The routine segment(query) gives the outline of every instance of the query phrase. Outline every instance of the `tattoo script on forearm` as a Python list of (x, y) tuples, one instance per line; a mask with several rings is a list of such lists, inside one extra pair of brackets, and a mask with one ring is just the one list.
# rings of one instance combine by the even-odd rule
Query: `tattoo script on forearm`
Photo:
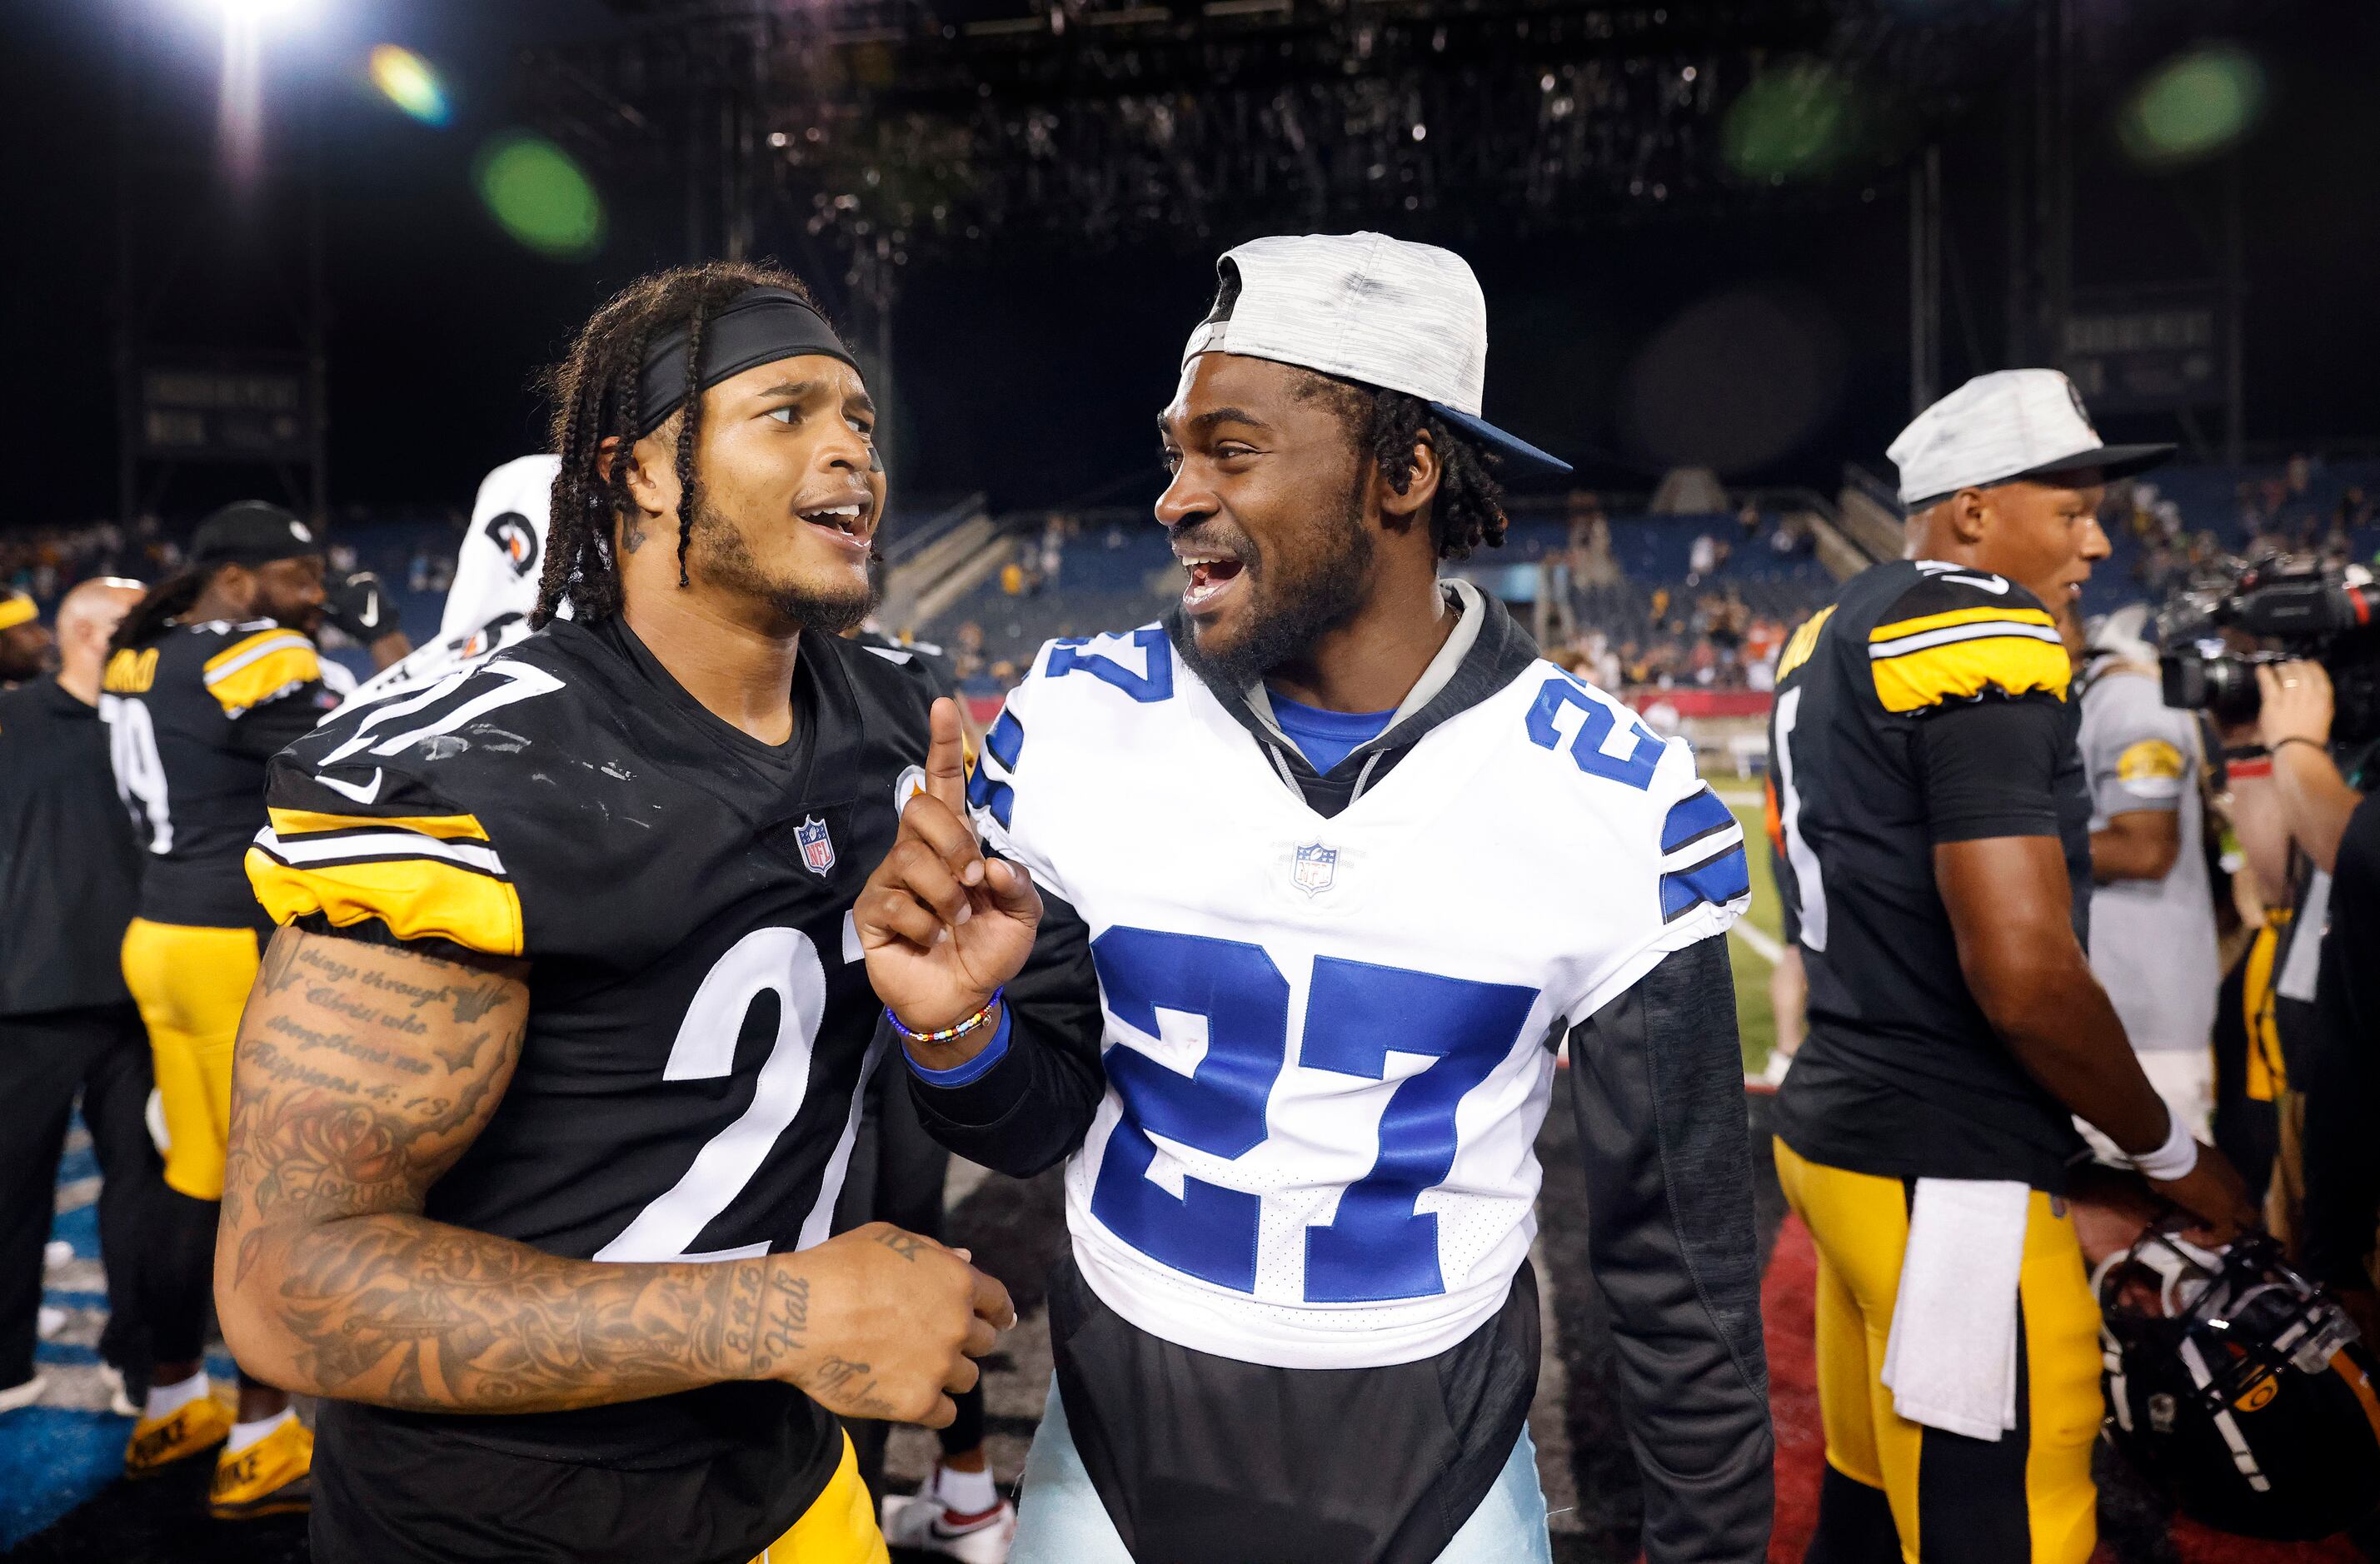
[(629, 1400), (727, 1379), (864, 1376), (867, 1366), (804, 1363), (810, 1306), (808, 1278), (766, 1263), (626, 1265), (575, 1261), (422, 1217), (425, 1192), (467, 1149), (500, 1100), (522, 1045), (528, 998), (520, 977), (407, 952), (285, 929), (271, 944), (237, 1045), (219, 1279), (261, 1322), (273, 1362), (251, 1364), (264, 1377), (324, 1395), (415, 1410), (533, 1412)]

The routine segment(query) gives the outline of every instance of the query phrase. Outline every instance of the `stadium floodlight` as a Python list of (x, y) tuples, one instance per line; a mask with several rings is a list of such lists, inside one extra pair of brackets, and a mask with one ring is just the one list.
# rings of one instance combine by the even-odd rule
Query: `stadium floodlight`
[(200, 0), (223, 19), (225, 42), (219, 115), (223, 156), (237, 184), (252, 184), (261, 164), (263, 114), (263, 37), (269, 27), (284, 24), (310, 9), (315, 0)]
[(257, 25), (279, 19), (311, 8), (312, 0), (200, 0), (201, 4), (222, 15), (226, 23), (234, 26)]

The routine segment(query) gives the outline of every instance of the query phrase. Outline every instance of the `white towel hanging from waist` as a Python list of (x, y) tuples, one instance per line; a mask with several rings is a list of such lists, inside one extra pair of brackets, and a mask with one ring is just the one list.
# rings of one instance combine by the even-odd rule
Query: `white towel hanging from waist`
[(2018, 1302), (2031, 1189), (2022, 1182), (1918, 1179), (1911, 1206), (1908, 1236), (1882, 1376), (1900, 1416), (1927, 1426), (1994, 1442), (2016, 1425)]

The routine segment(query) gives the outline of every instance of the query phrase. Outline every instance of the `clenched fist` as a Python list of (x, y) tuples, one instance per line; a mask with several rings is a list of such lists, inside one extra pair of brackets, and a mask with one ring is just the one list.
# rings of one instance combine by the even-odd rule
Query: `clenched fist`
[(966, 1253), (877, 1221), (796, 1254), (772, 1257), (763, 1338), (771, 1346), (766, 1376), (796, 1384), (814, 1400), (838, 1414), (946, 1427), (956, 1415), (952, 1396), (974, 1387), (980, 1372), (974, 1360), (992, 1351), (998, 1332), (1015, 1324), (1014, 1308), (1003, 1285), (970, 1265)]

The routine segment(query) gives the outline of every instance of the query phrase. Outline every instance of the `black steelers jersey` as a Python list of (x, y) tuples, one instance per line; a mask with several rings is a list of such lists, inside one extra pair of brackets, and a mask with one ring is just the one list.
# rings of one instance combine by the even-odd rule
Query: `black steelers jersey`
[(162, 924), (252, 927), (265, 923), (243, 872), (244, 855), (264, 818), (264, 776), (269, 758), (314, 725), (338, 700), (322, 682), (320, 654), (307, 635), (268, 620), (178, 624), (145, 646), (115, 651), (105, 667), (99, 708), (109, 728), (110, 756), (117, 788), (146, 852), (138, 915)]
[(1777, 1098), (1779, 1134), (1800, 1155), (1820, 1163), (1884, 1176), (2016, 1179), (2056, 1192), (2080, 1143), (2066, 1111), (2022, 1070), (1966, 988), (1949, 914), (1936, 886), (1933, 848), (1939, 843), (2014, 835), (2060, 836), (2073, 886), (2078, 939), (2089, 891), (2088, 799), (2067, 691), (2070, 664), (2049, 612), (2026, 590), (1999, 576), (1937, 562), (1880, 564), (1845, 584), (1834, 603), (1795, 632), (1781, 657), (1769, 740), (1781, 842), (1779, 886), (1808, 973), (1808, 1036)]
[[(528, 959), (530, 1004), (522, 1054), (502, 1101), (478, 1139), (427, 1196), (427, 1216), (571, 1257), (613, 1261), (721, 1260), (801, 1248), (827, 1238), (879, 1014), (850, 916), (856, 895), (896, 836), (896, 788), (922, 776), (931, 688), (912, 667), (820, 634), (803, 637), (796, 663), (793, 740), (771, 747), (716, 719), (677, 684), (621, 621), (589, 626), (561, 620), (477, 667), (340, 714), (274, 761), (269, 818), (248, 860), (260, 900), (278, 922)], [(423, 1417), (369, 1412), (521, 1453), (618, 1465), (673, 1465), (794, 1437), (814, 1449), (832, 1437), (832, 1418), (789, 1385), (734, 1383), (630, 1404), (542, 1415)]]

